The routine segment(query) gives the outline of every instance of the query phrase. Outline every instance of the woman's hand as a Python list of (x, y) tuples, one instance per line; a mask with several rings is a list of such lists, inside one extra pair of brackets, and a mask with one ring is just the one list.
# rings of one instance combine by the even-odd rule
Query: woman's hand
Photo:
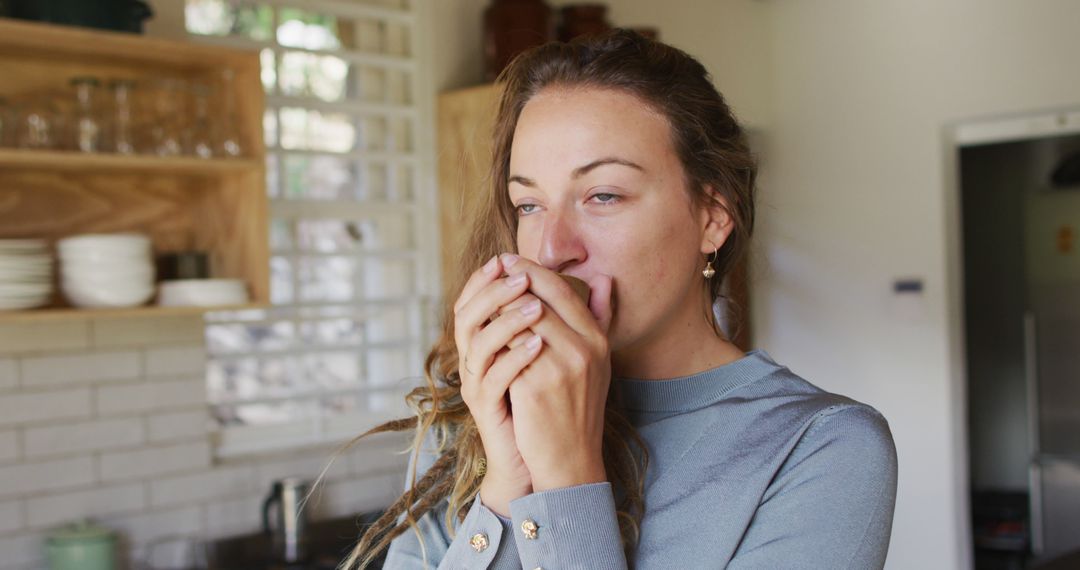
[[(461, 382), (461, 395), (474, 419), (485, 450), (487, 469), (480, 491), (482, 501), (488, 508), (501, 515), (508, 516), (510, 500), (532, 493), (531, 475), (517, 447), (513, 419), (508, 408), (506, 394), (509, 386), (540, 352), (540, 339), (526, 330), (540, 319), (543, 311), (540, 301), (525, 294), (529, 284), (528, 275), (521, 273), (501, 279), (502, 266), (497, 256), (470, 277), (455, 304), (455, 341), (459, 357), (458, 369)], [(489, 323), (489, 317), (501, 312), (500, 316)]]
[(528, 327), (544, 340), (540, 353), (509, 386), (517, 447), (532, 477), (533, 491), (539, 491), (607, 480), (602, 457), (604, 416), (611, 374), (611, 365), (607, 334), (612, 314), (611, 302), (612, 282), (609, 276), (598, 276), (590, 282), (591, 296), (588, 308), (568, 284), (554, 272), (519, 256), (505, 255), (501, 259), (508, 276), (528, 275), (530, 292), (546, 304), (543, 315)]

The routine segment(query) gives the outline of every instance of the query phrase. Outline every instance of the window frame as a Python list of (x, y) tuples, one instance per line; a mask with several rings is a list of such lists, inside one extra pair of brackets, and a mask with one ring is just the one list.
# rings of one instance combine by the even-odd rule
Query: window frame
[[(351, 216), (407, 211), (411, 216), (413, 248), (353, 254), (357, 260), (373, 255), (413, 260), (413, 294), (387, 300), (358, 299), (349, 303), (325, 303), (335, 307), (369, 307), (395, 303), (411, 305), (412, 315), (409, 338), (399, 343), (409, 348), (409, 376), (392, 387), (370, 386), (340, 391), (346, 393), (368, 395), (386, 393), (400, 404), (378, 413), (354, 412), (328, 415), (320, 412), (312, 418), (274, 424), (222, 425), (215, 420), (211, 433), (215, 457), (221, 459), (339, 443), (386, 421), (411, 415), (403, 396), (415, 386), (423, 384), (423, 360), (440, 332), (438, 324), (441, 301), (440, 240), (435, 155), (435, 100), (431, 27), (432, 0), (406, 0), (407, 8), (388, 8), (341, 0), (255, 0), (245, 4), (273, 7), (272, 37), (265, 41), (235, 36), (209, 36), (187, 31), (189, 41), (250, 50), (272, 49), (277, 64), (285, 52), (304, 52), (340, 57), (351, 63), (408, 71), (411, 103), (403, 105), (370, 103), (357, 101), (327, 102), (312, 96), (286, 96), (280, 93), (280, 71), (275, 67), (274, 91), (266, 91), (266, 109), (278, 111), (283, 107), (300, 107), (321, 111), (347, 110), (353, 119), (365, 115), (389, 117), (406, 115), (412, 119), (409, 135), (413, 144), (410, 154), (397, 151), (336, 153), (282, 149), (280, 113), (276, 121), (277, 137), (274, 145), (267, 144), (268, 170), (273, 163), (278, 181), (284, 180), (285, 155), (308, 154), (338, 156), (357, 162), (365, 161), (386, 163), (388, 172), (396, 166), (411, 165), (414, 194), (408, 202), (333, 200), (306, 201), (271, 197), (268, 215), (271, 221), (285, 218), (326, 219), (347, 219)], [(369, 18), (408, 26), (408, 56), (391, 56), (356, 50), (313, 50), (277, 44), (278, 9), (291, 8), (339, 17)], [(208, 312), (205, 318), (207, 325), (226, 323), (266, 323), (298, 319), (295, 315), (305, 307), (321, 305), (295, 302), (299, 290), (294, 270), (293, 279), (294, 302), (280, 304), (262, 312), (262, 318), (246, 319), (244, 313)], [(299, 396), (261, 397), (246, 400), (310, 401), (339, 391), (315, 388)], [(247, 355), (256, 359), (282, 354), (277, 352), (241, 351), (229, 353), (228, 359)], [(281, 353), (301, 354), (324, 349), (299, 344)], [(343, 350), (366, 350), (379, 343), (363, 343), (345, 346)], [(212, 399), (207, 385), (209, 406), (219, 403)], [(308, 255), (294, 252), (285, 255)], [(292, 312), (292, 317), (280, 315)]]

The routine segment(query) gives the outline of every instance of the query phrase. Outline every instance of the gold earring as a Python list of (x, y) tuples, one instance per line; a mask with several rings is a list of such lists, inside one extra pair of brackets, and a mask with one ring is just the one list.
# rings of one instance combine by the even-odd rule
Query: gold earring
[(479, 458), (477, 462), (476, 472), (477, 476), (482, 477), (486, 475), (487, 469), (487, 463), (485, 458)]
[[(702, 272), (705, 279), (710, 279), (715, 275), (716, 271), (712, 266), (712, 261), (707, 260), (707, 266)], [(713, 261), (715, 261), (717, 256), (717, 250), (714, 245), (714, 252)]]

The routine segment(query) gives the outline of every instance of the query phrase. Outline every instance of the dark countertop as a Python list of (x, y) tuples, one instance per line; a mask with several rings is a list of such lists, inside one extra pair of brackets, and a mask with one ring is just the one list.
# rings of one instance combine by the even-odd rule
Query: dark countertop
[[(273, 558), (270, 535), (259, 533), (221, 539), (207, 544), (207, 570), (335, 570), (359, 539), (364, 530), (380, 516), (384, 511), (374, 511), (353, 516), (310, 522), (306, 530), (308, 556), (305, 563), (288, 565)], [(385, 559), (385, 552), (368, 568), (381, 569)]]

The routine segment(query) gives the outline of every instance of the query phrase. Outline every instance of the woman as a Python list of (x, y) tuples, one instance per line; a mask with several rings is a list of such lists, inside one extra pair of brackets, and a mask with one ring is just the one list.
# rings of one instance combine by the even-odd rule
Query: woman
[[(896, 488), (896, 456), (887, 422), (874, 408), (816, 388), (757, 349), (745, 354), (727, 339), (713, 317), (723, 278), (746, 252), (753, 224), (756, 165), (742, 130), (700, 63), (681, 51), (622, 29), (568, 44), (551, 42), (518, 57), (499, 79), (505, 87), (496, 122), (490, 189), (478, 214), (462, 264), (469, 272), (447, 311), (443, 336), (428, 358), (428, 384), (408, 396), (417, 416), (371, 430), (416, 430), (406, 492), (365, 535), (344, 567), (363, 566), (389, 544), (386, 568), (881, 568), (888, 545)], [(559, 273), (587, 281), (590, 297), (585, 303)]]

